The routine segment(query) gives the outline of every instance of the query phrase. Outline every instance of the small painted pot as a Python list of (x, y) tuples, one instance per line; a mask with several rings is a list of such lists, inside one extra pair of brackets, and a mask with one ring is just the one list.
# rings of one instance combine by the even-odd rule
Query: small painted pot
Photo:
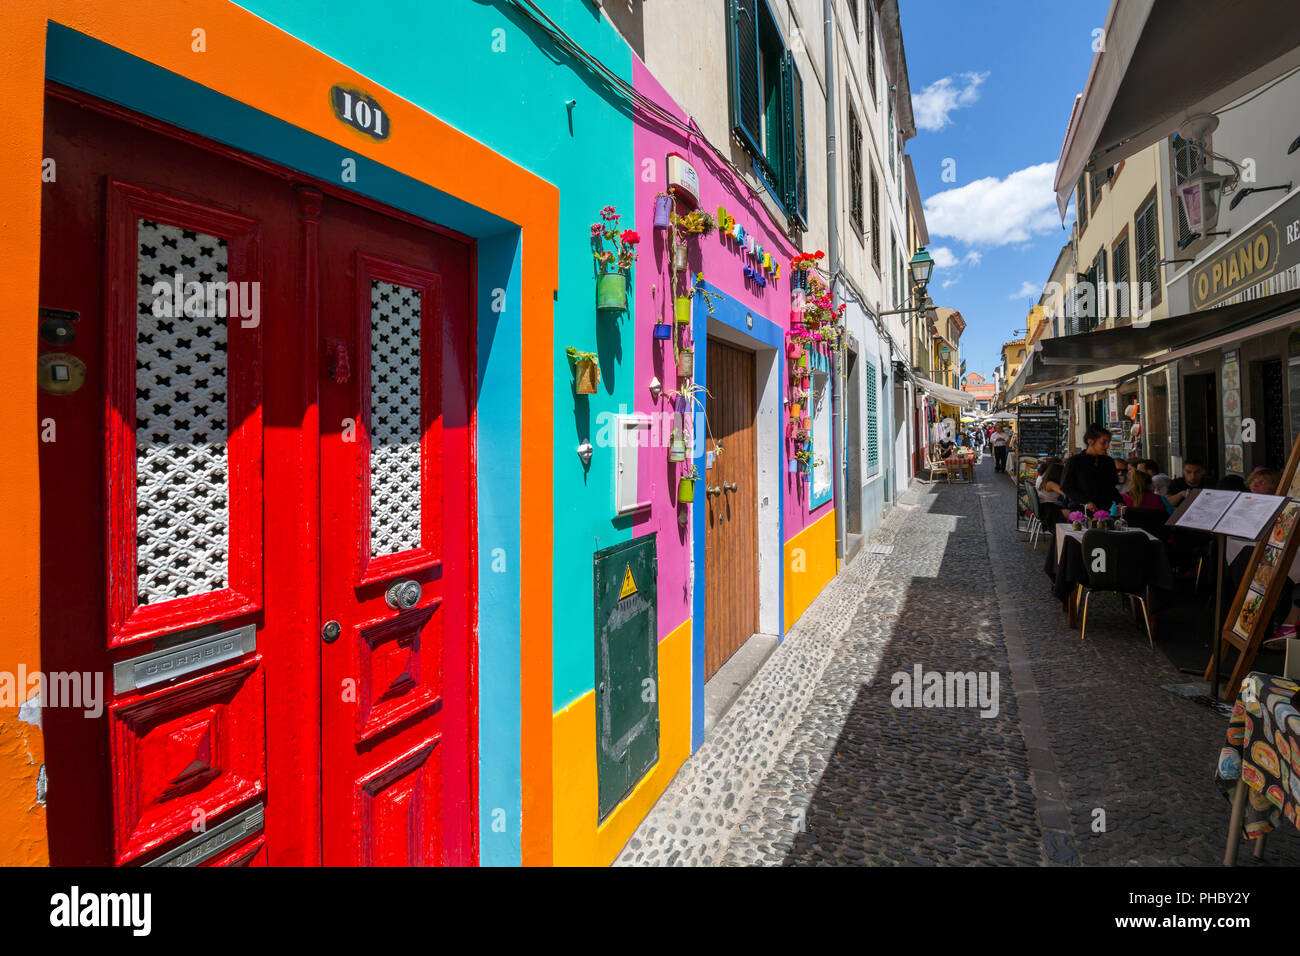
[(588, 361), (577, 361), (575, 365), (575, 393), (581, 395), (593, 395), (597, 393), (598, 379), (598, 367), (596, 363)]
[(804, 368), (810, 367), (809, 357), (806, 351), (800, 355), (798, 362), (799, 367)]
[(688, 267), (688, 247), (684, 244), (680, 244), (673, 249), (672, 267), (673, 271), (685, 271)]
[(597, 279), (597, 310), (605, 312), (621, 312), (627, 310), (627, 276), (620, 272), (601, 273)]
[(673, 327), (672, 324), (655, 323), (654, 328), (654, 339), (665, 340), (671, 339)]
[(797, 402), (792, 402), (790, 406), (790, 418), (797, 421), (801, 420), (801, 405)]
[(680, 296), (675, 299), (675, 317), (678, 325), (689, 325), (691, 318), (691, 301), (690, 297)]
[(655, 229), (663, 229), (668, 227), (670, 220), (670, 216), (673, 206), (673, 197), (666, 194), (662, 194), (655, 197), (654, 215), (653, 224)]
[(677, 499), (679, 503), (691, 503), (694, 499), (695, 478), (681, 477), (679, 480)]
[(791, 459), (788, 464), (788, 472), (795, 473), (799, 471), (799, 461), (796, 459)]
[(787, 342), (787, 356), (791, 358), (798, 358), (802, 355), (804, 350), (802, 344), (792, 339)]
[(803, 375), (800, 381), (801, 388), (805, 390), (810, 389), (811, 383), (810, 375)]
[(670, 462), (682, 462), (685, 460), (686, 452), (684, 436), (681, 432), (674, 430), (671, 437), (668, 457)]
[(683, 379), (690, 378), (693, 374), (693, 364), (694, 356), (693, 349), (688, 348), (684, 348), (679, 351), (677, 359), (677, 371), (679, 379)]

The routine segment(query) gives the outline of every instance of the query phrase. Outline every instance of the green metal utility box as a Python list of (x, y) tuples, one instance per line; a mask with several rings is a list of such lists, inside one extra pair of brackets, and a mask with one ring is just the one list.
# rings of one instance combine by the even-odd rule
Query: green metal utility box
[(598, 814), (602, 821), (658, 760), (659, 729), (657, 647), (657, 569), (656, 534), (650, 534), (593, 554), (597, 734)]

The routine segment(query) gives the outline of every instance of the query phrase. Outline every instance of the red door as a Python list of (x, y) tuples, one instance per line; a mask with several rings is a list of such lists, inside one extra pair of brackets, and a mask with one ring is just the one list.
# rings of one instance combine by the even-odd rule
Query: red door
[[(56, 863), (135, 864), (170, 856), (208, 865), (291, 862), (465, 862), (473, 860), (473, 603), (469, 306), (470, 246), (386, 215), (320, 196), (303, 178), (60, 90), (46, 98), (46, 151), (59, 170), (42, 201), (41, 363), (61, 371), (40, 395), (42, 667), (63, 677), (63, 701), (47, 699), (45, 726), (51, 859)], [(380, 370), (405, 381), (372, 391), (371, 324), (357, 280), (419, 290), (419, 406), (411, 419), (412, 313), (408, 304)], [(319, 357), (321, 331), (347, 340), (352, 375), (336, 386)], [(420, 601), (410, 611), (390, 611), (382, 592), (397, 577), (420, 582)], [(74, 677), (87, 694), (99, 680), (103, 707), (67, 705)], [(379, 401), (406, 401), (388, 431)], [(340, 639), (323, 643), (321, 623), (338, 619)], [(360, 423), (356, 443), (343, 442), (345, 422)], [(84, 385), (72, 392), (57, 383), (79, 376), (84, 365)]]
[(327, 865), (428, 865), (471, 862), (476, 856), (471, 821), (475, 787), (470, 742), (471, 658), (474, 580), (471, 516), (475, 509), (472, 485), (471, 354), (466, 336), (471, 262), (467, 245), (351, 205), (327, 200), (322, 210), (321, 243), (323, 371), (321, 390), (321, 534), (327, 543), (321, 563), (324, 860)]

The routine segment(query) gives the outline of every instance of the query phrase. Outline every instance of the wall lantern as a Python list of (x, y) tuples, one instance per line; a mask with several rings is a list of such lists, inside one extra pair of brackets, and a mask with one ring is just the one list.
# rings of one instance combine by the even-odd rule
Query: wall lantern
[(1201, 168), (1189, 179), (1175, 188), (1182, 204), (1189, 232), (1204, 234), (1215, 229), (1219, 212), (1220, 200), (1224, 184), (1229, 177)]
[(908, 264), (914, 284), (923, 287), (928, 283), (934, 266), (934, 260), (924, 246), (919, 248)]

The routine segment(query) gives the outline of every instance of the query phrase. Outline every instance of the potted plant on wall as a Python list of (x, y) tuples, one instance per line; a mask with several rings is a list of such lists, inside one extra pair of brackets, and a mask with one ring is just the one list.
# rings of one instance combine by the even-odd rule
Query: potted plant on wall
[(678, 379), (689, 379), (693, 374), (693, 368), (694, 352), (692, 347), (683, 347), (678, 351), (676, 360)]
[(613, 206), (605, 206), (601, 211), (601, 221), (591, 225), (591, 242), (597, 269), (597, 309), (603, 312), (619, 312), (627, 310), (627, 283), (630, 270), (637, 257), (636, 247), (641, 238), (634, 230), (622, 230), (619, 225), (620, 215)]
[(655, 197), (653, 225), (657, 229), (666, 229), (670, 224), (674, 206), (674, 199), (668, 192), (658, 192)]
[(569, 345), (565, 351), (574, 368), (575, 394), (586, 395), (596, 394), (598, 384), (600, 380), (600, 372), (597, 355), (592, 352), (580, 351)]
[(695, 483), (699, 476), (696, 468), (692, 465), (685, 470), (679, 477), (677, 497), (678, 503), (693, 503)]

